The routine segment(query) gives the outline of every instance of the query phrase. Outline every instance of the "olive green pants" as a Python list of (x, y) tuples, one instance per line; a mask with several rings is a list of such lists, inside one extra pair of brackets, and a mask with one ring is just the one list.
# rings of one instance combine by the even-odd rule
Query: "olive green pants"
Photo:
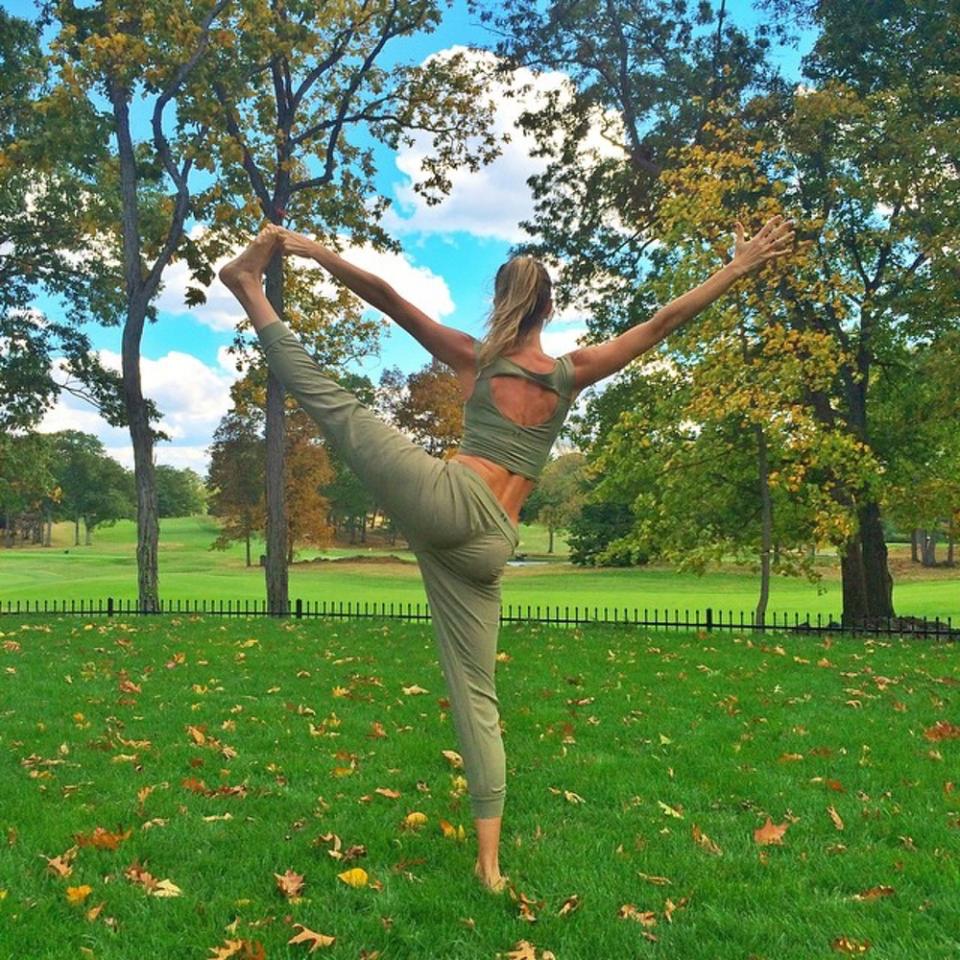
[(518, 531), (483, 479), (463, 463), (433, 457), (359, 402), (352, 394), (325, 375), (284, 323), (276, 321), (261, 329), (258, 335), (271, 371), (320, 427), (325, 436), (395, 522), (418, 560), (431, 612), (441, 668), (445, 678), (474, 817), (488, 818), (502, 815), (506, 788), (505, 756), (499, 724), (499, 705), (494, 682), (500, 610), (500, 575), (518, 542)]

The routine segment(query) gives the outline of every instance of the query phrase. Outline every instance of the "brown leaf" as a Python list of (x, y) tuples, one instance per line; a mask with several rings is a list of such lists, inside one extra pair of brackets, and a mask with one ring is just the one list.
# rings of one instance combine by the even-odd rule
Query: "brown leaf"
[(755, 829), (753, 835), (756, 842), (762, 845), (771, 844), (782, 844), (782, 838), (789, 826), (789, 824), (785, 822), (779, 825), (774, 825), (768, 815), (766, 822), (762, 827)]
[(890, 886), (879, 885), (870, 888), (862, 893), (854, 894), (851, 899), (858, 901), (871, 901), (886, 896), (891, 896), (895, 893), (895, 889)]
[(133, 832), (132, 828), (122, 833), (112, 833), (98, 826), (89, 837), (83, 834), (75, 834), (74, 838), (79, 846), (92, 846), (98, 849), (116, 850), (121, 842), (129, 838)]
[(313, 952), (319, 947), (333, 946), (337, 937), (324, 935), (311, 930), (299, 923), (293, 923), (294, 929), (299, 929), (299, 932), (286, 943), (291, 944), (310, 943), (312, 944), (308, 952)]
[(575, 894), (567, 898), (558, 910), (558, 916), (564, 916), (578, 909), (581, 905), (581, 899), (579, 895)]
[(833, 805), (832, 805), (827, 808), (828, 815), (829, 814), (837, 830), (844, 830), (844, 824), (840, 816), (835, 809)]
[(289, 869), (283, 874), (275, 874), (277, 888), (286, 898), (300, 896), (304, 883), (304, 876)]
[(691, 832), (694, 840), (699, 846), (708, 852), (715, 855), (721, 855), (722, 851), (717, 844), (701, 831), (697, 824), (693, 824)]
[(374, 792), (391, 799), (395, 799), (401, 797), (401, 792), (395, 789), (378, 787)]
[(953, 739), (960, 738), (960, 725), (953, 724), (944, 720), (940, 720), (932, 726), (925, 729), (923, 733), (924, 737), (932, 741), (938, 741), (946, 739)]
[(520, 940), (515, 946), (514, 950), (508, 952), (507, 956), (509, 960), (537, 960), (536, 956), (535, 947), (533, 944), (525, 940)]
[(631, 919), (636, 921), (647, 927), (656, 925), (656, 917), (654, 913), (650, 911), (640, 911), (632, 904), (624, 904), (619, 908), (618, 915), (621, 919)]
[(265, 949), (260, 941), (236, 940), (227, 940), (223, 946), (211, 948), (214, 954), (207, 960), (230, 960), (230, 958), (237, 958), (237, 960), (266, 960)]
[(463, 760), (461, 755), (457, 751), (449, 750), (444, 750), (440, 752), (449, 762), (454, 769), (463, 769)]
[(69, 876), (72, 872), (72, 868), (71, 863), (75, 858), (79, 849), (79, 846), (73, 846), (59, 856), (52, 858), (46, 858), (48, 862), (48, 870), (53, 874), (62, 878)]

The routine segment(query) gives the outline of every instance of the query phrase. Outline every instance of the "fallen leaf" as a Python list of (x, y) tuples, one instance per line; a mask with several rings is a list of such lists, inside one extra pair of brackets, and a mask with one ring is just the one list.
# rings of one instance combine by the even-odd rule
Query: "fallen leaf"
[(339, 879), (351, 886), (356, 888), (366, 886), (368, 882), (368, 877), (367, 872), (362, 868), (356, 867), (336, 875)]
[(786, 822), (780, 825), (774, 825), (768, 815), (765, 825), (756, 829), (753, 834), (755, 841), (761, 845), (772, 844), (782, 844), (782, 838), (789, 826)]
[(287, 897), (296, 897), (300, 896), (304, 883), (304, 876), (289, 869), (283, 874), (274, 874), (277, 887), (282, 894)]
[(310, 943), (312, 944), (308, 952), (313, 952), (319, 947), (333, 946), (337, 937), (324, 935), (311, 930), (299, 923), (293, 923), (294, 929), (299, 928), (299, 932), (286, 943), (291, 944)]

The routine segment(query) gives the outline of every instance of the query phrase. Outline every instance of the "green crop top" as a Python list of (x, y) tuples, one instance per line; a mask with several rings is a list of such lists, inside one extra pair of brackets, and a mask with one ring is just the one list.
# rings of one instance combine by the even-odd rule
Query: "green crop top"
[[(572, 401), (574, 371), (570, 355), (558, 359), (553, 371), (546, 373), (527, 370), (505, 357), (499, 356), (478, 371), (474, 389), (464, 408), (464, 434), (459, 453), (479, 456), (497, 463), (514, 473), (536, 481), (548, 458), (549, 453), (566, 417)], [(490, 378), (496, 375), (518, 376), (532, 381), (558, 394), (559, 398), (554, 414), (544, 423), (524, 426), (504, 416), (497, 407), (491, 395)], [(475, 354), (479, 349), (479, 341), (474, 341)]]

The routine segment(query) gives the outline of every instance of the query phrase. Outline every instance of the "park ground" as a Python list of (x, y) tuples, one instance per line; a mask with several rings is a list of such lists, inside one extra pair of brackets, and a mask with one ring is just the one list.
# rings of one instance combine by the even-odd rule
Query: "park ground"
[(960, 728), (957, 724), (960, 646), (915, 640), (689, 632), (656, 633), (635, 627), (508, 625), (501, 632), (497, 680), (508, 765), (501, 866), (511, 885), (501, 897), (487, 892), (471, 875), (476, 843), (455, 734), (429, 625), (187, 617), (105, 618), (0, 618), (0, 828), (6, 853), (0, 859), (0, 960), (259, 957), (317, 956), (475, 960), (661, 957), (670, 960), (792, 960), (860, 954), (891, 960), (946, 960), (960, 953)]
[[(547, 554), (547, 531), (539, 525), (522, 525), (519, 549), (536, 563), (505, 568), (503, 579), (503, 606), (583, 608), (634, 610), (684, 615), (684, 611), (706, 610), (744, 612), (747, 624), (759, 594), (759, 573), (728, 562), (699, 576), (662, 564), (631, 568), (583, 568), (566, 561), (566, 543), (558, 536), (554, 555)], [(53, 546), (0, 550), (0, 603), (21, 600), (75, 601), (113, 598), (136, 599), (135, 530), (130, 521), (96, 531), (91, 546), (74, 547), (72, 524), (55, 524)], [(342, 544), (326, 550), (300, 550), (290, 572), (290, 597), (309, 601), (425, 603), (425, 596), (413, 554), (378, 541), (376, 546)], [(242, 543), (223, 551), (209, 550), (219, 528), (211, 517), (161, 520), (160, 557), (160, 593), (166, 601), (264, 600), (264, 574), (259, 566), (246, 567)], [(890, 544), (889, 563), (894, 580), (894, 607), (897, 615), (960, 620), (960, 567), (925, 568), (910, 561), (909, 544)], [(822, 616), (824, 624), (841, 613), (840, 573), (835, 552), (825, 552), (816, 559), (824, 578), (818, 585), (796, 577), (774, 577), (767, 617)], [(262, 547), (254, 545), (255, 563)]]

